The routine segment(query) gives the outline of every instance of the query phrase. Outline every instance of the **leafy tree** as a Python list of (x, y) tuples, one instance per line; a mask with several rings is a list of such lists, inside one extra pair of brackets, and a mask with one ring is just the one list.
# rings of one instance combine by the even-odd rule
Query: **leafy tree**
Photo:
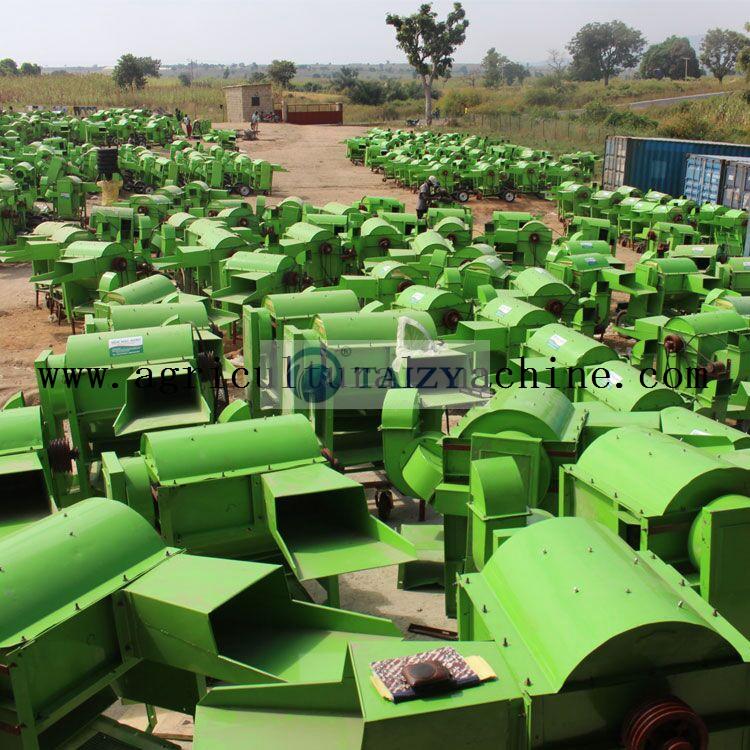
[(273, 82), (282, 87), (287, 87), (297, 72), (295, 64), (291, 61), (287, 60), (273, 60), (267, 70), (267, 75)]
[(604, 80), (605, 87), (609, 82), (610, 78), (618, 74), (621, 70), (631, 68), (636, 65), (645, 45), (645, 40), (641, 32), (619, 21), (614, 21), (603, 23), (596, 22), (587, 24), (581, 28), (568, 44), (567, 48), (572, 57), (572, 75), (579, 80)]
[(20, 65), (19, 71), (20, 75), (27, 76), (38, 76), (42, 74), (42, 69), (40, 65), (27, 62), (25, 62)]
[(0, 76), (13, 76), (18, 75), (18, 67), (16, 63), (13, 59), (9, 58), (4, 59), (0, 60)]
[(450, 77), (453, 61), (453, 53), (464, 42), (467, 28), (469, 24), (465, 17), (465, 12), (460, 2), (456, 2), (444, 21), (439, 21), (431, 3), (423, 3), (417, 12), (409, 16), (386, 15), (386, 24), (395, 27), (397, 44), (406, 54), (409, 63), (414, 69), (417, 76), (421, 79), (425, 104), (425, 120), (429, 125), (432, 121), (432, 89), (436, 79)]
[[(397, 101), (403, 101), (411, 99), (419, 99), (422, 95), (422, 91), (421, 84), (417, 81), (409, 81), (407, 82), (396, 79), (389, 79), (384, 82), (386, 93), (386, 100), (390, 102)], [(440, 94), (437, 90), (433, 89), (433, 99), (438, 99)]]
[(359, 76), (359, 72), (356, 68), (348, 66), (342, 66), (332, 78), (332, 82), (337, 89), (343, 91), (347, 91), (354, 87), (357, 82)]
[(113, 78), (117, 86), (123, 89), (139, 90), (145, 87), (147, 77), (159, 77), (161, 61), (150, 57), (137, 57), (128, 53), (120, 57), (113, 71)]
[(651, 45), (646, 51), (641, 61), (639, 72), (642, 78), (656, 78), (665, 77), (675, 80), (686, 78), (686, 70), (689, 77), (700, 77), (701, 71), (696, 52), (687, 38), (683, 37), (672, 36), (658, 44)]
[(228, 79), (230, 75), (230, 69), (229, 67), (225, 67), (222, 74), (223, 79)]
[(384, 86), (381, 82), (373, 80), (358, 80), (349, 93), (349, 98), (351, 102), (355, 104), (372, 105), (381, 105), (386, 99), (386, 90)]
[(511, 61), (503, 66), (503, 78), (508, 85), (512, 85), (516, 82), (520, 83), (531, 75), (528, 66), (521, 63)]
[(509, 62), (505, 56), (499, 54), (494, 47), (488, 50), (482, 62), (483, 77), (485, 86), (489, 88), (496, 88), (503, 82), (503, 66)]
[(700, 49), (700, 60), (721, 83), (724, 77), (734, 71), (738, 62), (738, 57), (743, 50), (750, 42), (744, 34), (732, 30), (715, 28), (708, 31), (702, 41)]
[(266, 81), (266, 75), (262, 71), (256, 70), (249, 76), (248, 80), (252, 82), (256, 82), (257, 83)]
[(178, 79), (182, 86), (188, 87), (191, 86), (192, 82), (190, 75), (184, 72), (178, 75)]
[[(750, 83), (750, 42), (738, 53), (737, 60), (737, 69), (744, 73), (747, 80)], [(745, 30), (750, 32), (750, 22), (745, 24)]]

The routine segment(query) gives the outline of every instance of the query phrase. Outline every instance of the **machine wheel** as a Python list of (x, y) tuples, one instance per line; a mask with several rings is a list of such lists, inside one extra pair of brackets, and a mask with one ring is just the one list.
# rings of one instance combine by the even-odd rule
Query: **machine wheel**
[(649, 702), (634, 711), (624, 724), (620, 744), (627, 750), (649, 750), (653, 748), (662, 748), (666, 750), (706, 750), (709, 742), (708, 730), (702, 718), (689, 706), (677, 698), (670, 697)]
[(469, 200), (470, 196), (469, 192), (465, 190), (459, 190), (455, 195), (456, 200), (461, 203), (465, 203)]
[(50, 465), (53, 471), (67, 473), (71, 473), (73, 466), (73, 460), (79, 458), (79, 451), (71, 446), (66, 438), (55, 438), (50, 441), (47, 450)]
[(503, 200), (508, 203), (513, 203), (516, 199), (516, 195), (515, 191), (511, 190), (505, 190), (502, 196)]
[(240, 185), (238, 188), (238, 192), (241, 196), (246, 197), (250, 196), (252, 191), (250, 187), (247, 185)]
[(382, 521), (386, 521), (390, 518), (392, 510), (394, 506), (394, 500), (393, 493), (389, 490), (380, 490), (376, 496), (376, 503), (378, 518)]

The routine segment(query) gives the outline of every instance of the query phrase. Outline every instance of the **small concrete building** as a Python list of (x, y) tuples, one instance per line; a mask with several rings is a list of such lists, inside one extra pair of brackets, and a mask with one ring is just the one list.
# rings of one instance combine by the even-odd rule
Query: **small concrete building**
[(270, 83), (246, 83), (242, 84), (224, 86), (225, 100), (225, 116), (227, 122), (249, 122), (252, 113), (257, 109), (261, 114), (273, 113), (274, 109), (272, 86)]

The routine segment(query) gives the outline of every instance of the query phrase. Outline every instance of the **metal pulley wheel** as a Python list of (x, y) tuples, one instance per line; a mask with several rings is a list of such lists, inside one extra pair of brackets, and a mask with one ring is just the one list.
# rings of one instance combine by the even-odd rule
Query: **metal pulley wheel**
[(456, 328), (458, 324), (461, 319), (461, 315), (459, 311), (453, 309), (445, 312), (443, 316), (442, 321), (446, 328), (452, 331)]
[(378, 518), (382, 521), (386, 521), (390, 518), (392, 510), (394, 506), (394, 498), (393, 493), (389, 490), (381, 490), (377, 492), (375, 501), (377, 510)]
[(550, 301), (545, 305), (545, 309), (553, 315), (558, 318), (561, 316), (564, 309), (564, 303), (560, 300), (555, 299)]
[(199, 375), (201, 381), (205, 382), (210, 380), (214, 369), (215, 362), (212, 354), (207, 351), (202, 351), (197, 354), (196, 361), (196, 369)]
[(128, 263), (126, 258), (121, 256), (113, 258), (111, 265), (111, 270), (118, 272), (123, 272), (127, 269)]
[(627, 750), (707, 750), (709, 737), (705, 722), (692, 708), (674, 696), (648, 702), (633, 712), (624, 724), (621, 737), (621, 744)]
[(298, 284), (299, 280), (299, 276), (297, 272), (293, 271), (288, 271), (283, 275), (282, 280), (283, 284), (288, 287), (294, 287)]
[(706, 380), (718, 380), (723, 378), (728, 372), (729, 367), (726, 363), (719, 361), (712, 361), (699, 368), (704, 375)]
[(675, 354), (684, 350), (685, 346), (684, 340), (678, 334), (669, 334), (664, 338), (663, 347), (666, 352), (670, 354)]
[(55, 438), (49, 442), (47, 449), (47, 453), (51, 469), (56, 472), (71, 473), (73, 466), (73, 460), (79, 458), (79, 451), (71, 446), (66, 438)]

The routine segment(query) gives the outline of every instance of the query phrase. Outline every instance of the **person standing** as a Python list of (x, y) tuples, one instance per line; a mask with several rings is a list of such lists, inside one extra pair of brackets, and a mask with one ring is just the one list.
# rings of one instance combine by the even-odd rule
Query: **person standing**
[(419, 186), (416, 210), (417, 218), (421, 220), (427, 212), (431, 199), (433, 198), (440, 186), (439, 182), (435, 176), (431, 175)]
[(189, 115), (185, 114), (183, 121), (184, 126), (187, 137), (190, 138), (192, 134), (192, 124)]
[(251, 116), (251, 131), (257, 134), (259, 130), (260, 115), (258, 110), (255, 110)]

